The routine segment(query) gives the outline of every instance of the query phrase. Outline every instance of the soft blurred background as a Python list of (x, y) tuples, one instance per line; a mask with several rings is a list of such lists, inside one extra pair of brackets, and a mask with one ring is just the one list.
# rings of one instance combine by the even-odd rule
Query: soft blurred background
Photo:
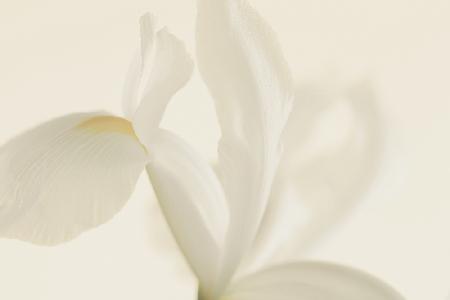
[[(446, 0), (255, 0), (250, 1), (273, 26), (278, 35), (298, 85), (298, 98), (288, 140), (293, 169), (284, 170), (292, 180), (281, 193), (288, 201), (272, 205), (281, 218), (275, 237), (264, 250), (263, 259), (270, 257), (275, 261), (312, 258), (352, 265), (382, 278), (411, 300), (445, 299), (450, 289), (450, 2)], [(137, 19), (143, 12), (150, 11), (187, 43), (189, 50), (194, 53), (195, 0), (130, 0), (126, 1), (86, 0), (73, 1), (61, 0), (0, 0), (0, 144), (25, 129), (50, 118), (71, 112), (105, 109), (119, 114), (122, 83), (129, 61), (137, 46), (138, 34)], [(167, 231), (147, 179), (143, 177), (127, 207), (111, 222), (63, 246), (52, 248), (37, 247), (16, 241), (0, 240), (0, 299), (16, 300), (97, 299), (194, 299), (195, 284)], [(196, 73), (188, 86), (172, 102), (164, 120), (164, 126), (175, 131), (191, 142), (196, 149), (213, 160), (219, 132), (210, 97)], [(274, 246), (283, 241), (279, 250)]]

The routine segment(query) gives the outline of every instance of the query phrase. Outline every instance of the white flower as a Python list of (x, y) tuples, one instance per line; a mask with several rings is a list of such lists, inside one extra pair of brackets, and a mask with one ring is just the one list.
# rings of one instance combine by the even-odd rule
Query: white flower
[(378, 280), (353, 269), (319, 262), (300, 262), (275, 266), (239, 278), (235, 276), (243, 257), (251, 248), (264, 214), (282, 153), (281, 136), (289, 116), (294, 95), (289, 71), (271, 30), (257, 13), (243, 0), (199, 0), (197, 43), (199, 69), (214, 99), (222, 134), (219, 149), (219, 161), (216, 172), (175, 135), (157, 127), (170, 97), (185, 84), (192, 71), (192, 65), (181, 44), (164, 29), (156, 32), (149, 16), (142, 17), (141, 54), (133, 65), (125, 93), (127, 119), (96, 113), (71, 115), (46, 123), (11, 141), (0, 150), (0, 235), (29, 241), (40, 244), (55, 244), (69, 240), (84, 231), (105, 222), (124, 205), (141, 171), (145, 167), (162, 209), (180, 248), (199, 282), (199, 300), (292, 300), (296, 299), (311, 300), (402, 300), (396, 292)]

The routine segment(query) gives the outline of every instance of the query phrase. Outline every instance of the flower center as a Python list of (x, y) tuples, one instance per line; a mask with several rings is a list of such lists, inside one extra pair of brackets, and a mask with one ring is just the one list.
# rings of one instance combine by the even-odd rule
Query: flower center
[(132, 137), (138, 139), (132, 125), (129, 121), (123, 118), (112, 116), (99, 116), (87, 120), (78, 125), (77, 128), (85, 129), (90, 130), (96, 133), (118, 133), (128, 135)]

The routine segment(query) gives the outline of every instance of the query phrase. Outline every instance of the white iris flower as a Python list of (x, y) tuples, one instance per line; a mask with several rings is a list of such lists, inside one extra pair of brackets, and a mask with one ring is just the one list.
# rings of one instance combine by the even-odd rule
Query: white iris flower
[(164, 29), (156, 30), (149, 14), (142, 17), (140, 54), (132, 65), (125, 89), (125, 119), (104, 113), (78, 113), (52, 120), (13, 139), (0, 149), (0, 236), (28, 241), (36, 244), (55, 245), (72, 239), (83, 232), (107, 221), (125, 205), (141, 172), (146, 169), (162, 209), (180, 248), (199, 282), (199, 300), (231, 299), (236, 300), (397, 300), (402, 299), (395, 291), (377, 279), (350, 268), (317, 262), (300, 262), (276, 266), (239, 278), (234, 277), (243, 257), (251, 248), (265, 211), (282, 152), (280, 139), (290, 113), (294, 94), (290, 73), (272, 31), (257, 13), (243, 0), (198, 0), (197, 51), (200, 72), (214, 99), (222, 134), (219, 149), (219, 162), (216, 171), (177, 136), (158, 127), (169, 99), (190, 79), (193, 65), (182, 43)]

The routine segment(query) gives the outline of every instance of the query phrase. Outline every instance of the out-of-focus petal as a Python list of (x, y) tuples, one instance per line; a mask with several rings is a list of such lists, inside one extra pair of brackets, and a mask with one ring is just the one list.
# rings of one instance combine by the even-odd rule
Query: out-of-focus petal
[(256, 268), (270, 260), (271, 263), (284, 261), (298, 257), (310, 247), (338, 222), (348, 215), (352, 208), (366, 197), (382, 164), (381, 159), (383, 155), (384, 146), (382, 117), (373, 84), (366, 79), (351, 83), (343, 83), (333, 79), (337, 84), (329, 83), (325, 80), (312, 84), (300, 86), (297, 90), (296, 100), (283, 137), (285, 149), (266, 214), (264, 218), (252, 253), (247, 256), (248, 262)]
[(200, 72), (206, 83), (214, 99), (222, 133), (219, 149), (219, 175), (225, 189), (230, 206), (230, 227), (223, 264), (222, 286), (224, 285), (236, 268), (242, 256), (249, 248), (263, 214), (280, 157), (280, 137), (290, 112), (293, 93), (290, 74), (273, 32), (261, 17), (243, 0), (198, 0), (197, 32), (197, 55)]
[(138, 136), (149, 130), (158, 126), (162, 118), (165, 108), (172, 97), (178, 90), (184, 86), (191, 76), (193, 68), (193, 63), (185, 48), (184, 44), (166, 29), (156, 30), (155, 22), (149, 13), (141, 17), (141, 46), (138, 54), (131, 64), (129, 73), (126, 80), (124, 94), (124, 108), (126, 116), (131, 120)]
[(120, 118), (93, 113), (78, 113), (59, 118), (45, 123), (15, 138), (0, 148), (0, 236), (24, 240), (35, 244), (50, 245), (58, 244), (72, 239), (87, 230), (97, 226), (111, 219), (124, 205), (133, 191), (135, 184), (147, 161), (146, 151), (137, 140), (130, 123)]
[(361, 271), (346, 267), (327, 263), (313, 262), (300, 262), (289, 264), (276, 266), (248, 276), (240, 280), (228, 290), (227, 294), (221, 299), (234, 300), (344, 300), (403, 300), (405, 299), (389, 286), (378, 279)]
[(205, 289), (212, 286), (208, 284), (215, 278), (220, 257), (220, 251), (223, 246), (226, 229), (228, 225), (228, 210), (223, 189), (215, 174), (209, 164), (205, 161), (192, 149), (186, 143), (176, 136), (164, 130), (154, 131), (144, 142), (151, 152), (151, 161), (146, 168), (155, 192), (166, 218), (179, 245), (194, 272), (198, 276)]

